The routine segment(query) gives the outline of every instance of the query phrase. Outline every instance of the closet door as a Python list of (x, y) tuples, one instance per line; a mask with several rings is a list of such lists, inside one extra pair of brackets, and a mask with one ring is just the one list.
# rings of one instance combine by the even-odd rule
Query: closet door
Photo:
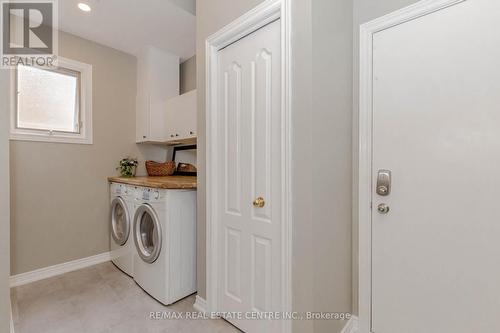
[[(219, 167), (218, 184), (218, 225), (218, 291), (219, 311), (238, 311), (256, 314), (269, 311), (282, 311), (281, 283), (282, 262), (281, 239), (282, 205), (281, 199), (282, 183), (282, 133), (280, 20), (276, 20), (219, 51), (218, 95), (218, 163)], [(244, 318), (227, 318), (230, 322), (246, 332), (278, 332), (281, 327), (281, 320), (248, 320)]]

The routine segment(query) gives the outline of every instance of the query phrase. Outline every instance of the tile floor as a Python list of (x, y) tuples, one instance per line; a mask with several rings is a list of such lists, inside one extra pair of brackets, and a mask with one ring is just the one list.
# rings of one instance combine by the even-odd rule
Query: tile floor
[(223, 320), (185, 319), (172, 319), (154, 320), (150, 319), (150, 312), (192, 312), (195, 298), (191, 296), (167, 307), (157, 302), (144, 292), (132, 279), (121, 272), (112, 263), (105, 263), (99, 265), (11, 289), (11, 295), (15, 333), (155, 333), (236, 333), (241, 332)]

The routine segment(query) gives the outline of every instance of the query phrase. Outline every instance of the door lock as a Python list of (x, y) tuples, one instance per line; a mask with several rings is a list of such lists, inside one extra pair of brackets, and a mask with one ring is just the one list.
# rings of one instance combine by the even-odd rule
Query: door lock
[(377, 189), (377, 193), (380, 195), (384, 196), (388, 194), (388, 190), (389, 191), (387, 186), (378, 186)]
[(376, 193), (381, 196), (387, 196), (390, 194), (391, 186), (391, 171), (387, 170), (379, 170), (377, 176)]
[(390, 210), (389, 206), (383, 203), (382, 203), (378, 205), (377, 209), (379, 213), (383, 214), (387, 214), (389, 211)]

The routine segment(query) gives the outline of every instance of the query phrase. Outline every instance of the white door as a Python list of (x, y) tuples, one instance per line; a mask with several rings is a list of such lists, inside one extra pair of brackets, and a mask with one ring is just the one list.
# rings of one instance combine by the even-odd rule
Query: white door
[[(498, 30), (500, 19), (500, 2), (491, 0), (469, 0), (376, 33), (373, 39), (373, 73), (372, 256), (372, 331), (378, 333), (445, 333), (500, 332), (500, 34)], [(392, 174), (390, 194), (383, 197), (376, 192), (378, 170), (390, 170)], [(377, 211), (380, 204), (389, 205), (387, 213)]]
[[(267, 25), (219, 51), (218, 76), (218, 152), (219, 178), (218, 227), (218, 311), (262, 312), (281, 310), (281, 238), (282, 138), (280, 20)], [(279, 332), (281, 321), (261, 320), (242, 320), (238, 318), (227, 319), (247, 333)]]

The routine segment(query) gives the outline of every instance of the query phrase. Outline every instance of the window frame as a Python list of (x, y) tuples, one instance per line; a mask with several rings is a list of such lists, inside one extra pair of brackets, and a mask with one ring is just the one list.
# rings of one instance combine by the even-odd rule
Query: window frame
[(11, 109), (10, 140), (45, 142), (80, 144), (93, 144), (92, 117), (92, 65), (61, 57), (57, 57), (57, 67), (47, 69), (52, 71), (67, 75), (67, 72), (75, 72), (79, 74), (79, 79), (77, 99), (77, 106), (79, 109), (79, 121), (78, 132), (53, 131), (36, 129), (22, 128), (18, 127), (18, 107), (17, 84), (17, 68), (11, 70)]

